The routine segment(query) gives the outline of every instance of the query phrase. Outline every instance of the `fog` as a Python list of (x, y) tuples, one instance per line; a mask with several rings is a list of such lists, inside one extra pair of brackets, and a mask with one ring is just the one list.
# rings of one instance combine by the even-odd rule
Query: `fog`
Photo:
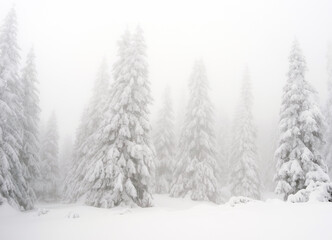
[(133, 29), (139, 24), (144, 31), (148, 50), (149, 73), (154, 101), (151, 107), (153, 119), (160, 102), (160, 96), (167, 84), (171, 86), (175, 108), (182, 104), (192, 66), (196, 59), (203, 59), (206, 65), (213, 103), (216, 110), (217, 119), (224, 118), (231, 123), (235, 106), (239, 95), (240, 83), (245, 67), (249, 68), (254, 94), (254, 114), (255, 124), (258, 130), (258, 143), (260, 159), (271, 160), (273, 155), (282, 88), (285, 82), (288, 68), (288, 57), (292, 41), (297, 38), (306, 58), (308, 67), (307, 78), (318, 90), (321, 104), (325, 101), (327, 76), (326, 67), (327, 44), (332, 37), (332, 2), (327, 0), (309, 1), (265, 0), (243, 1), (238, 0), (226, 1), (194, 1), (188, 0), (152, 1), (60, 0), (55, 1), (39, 0), (19, 0), (13, 1), (1, 0), (0, 16), (2, 20), (14, 3), (16, 8), (19, 26), (19, 42), (22, 57), (26, 56), (27, 51), (33, 46), (36, 54), (42, 115), (44, 121), (54, 109), (58, 117), (61, 138), (70, 135), (73, 139), (84, 106), (89, 98), (99, 65), (103, 57), (107, 59), (110, 69), (116, 57), (117, 41), (126, 28)]

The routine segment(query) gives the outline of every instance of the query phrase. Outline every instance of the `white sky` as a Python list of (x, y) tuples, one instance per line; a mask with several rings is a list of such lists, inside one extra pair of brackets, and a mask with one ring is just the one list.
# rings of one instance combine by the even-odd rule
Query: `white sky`
[(102, 57), (106, 56), (110, 65), (114, 62), (116, 53), (116, 43), (126, 27), (133, 28), (139, 23), (144, 30), (147, 44), (153, 95), (155, 99), (153, 111), (158, 108), (159, 97), (167, 83), (171, 86), (175, 96), (175, 103), (179, 102), (181, 94), (187, 86), (187, 82), (194, 60), (201, 57), (205, 61), (212, 91), (211, 95), (216, 109), (225, 113), (231, 120), (239, 89), (239, 85), (244, 67), (249, 65), (255, 98), (255, 119), (259, 132), (259, 138), (262, 157), (266, 157), (272, 151), (270, 138), (274, 136), (278, 116), (281, 90), (286, 80), (286, 74), (288, 67), (288, 55), (292, 41), (296, 37), (300, 43), (307, 60), (309, 70), (307, 77), (318, 90), (324, 100), (326, 84), (326, 53), (328, 41), (332, 39), (332, 1), (326, 0), (253, 0), (208, 1), (178, 0), (157, 1), (153, 0), (120, 0), (116, 1), (98, 0), (1, 0), (0, 16), (2, 20), (14, 2), (17, 10), (19, 25), (19, 43), (23, 60), (29, 48), (33, 45), (36, 53), (41, 95), (42, 119), (46, 118), (53, 109), (57, 112), (61, 135), (74, 134), (84, 105), (88, 98)]

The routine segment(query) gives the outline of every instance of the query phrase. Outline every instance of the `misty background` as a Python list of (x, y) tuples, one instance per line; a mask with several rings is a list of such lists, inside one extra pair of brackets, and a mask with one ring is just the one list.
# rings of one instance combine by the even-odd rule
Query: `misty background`
[(153, 121), (160, 106), (161, 97), (167, 84), (171, 87), (176, 116), (180, 114), (186, 96), (188, 80), (195, 59), (203, 59), (205, 63), (211, 90), (211, 98), (216, 110), (215, 116), (217, 128), (230, 127), (238, 97), (244, 68), (249, 66), (254, 98), (254, 119), (258, 132), (257, 144), (261, 161), (273, 161), (282, 88), (285, 84), (288, 67), (288, 57), (292, 41), (297, 37), (306, 58), (308, 69), (306, 78), (318, 91), (321, 105), (325, 104), (327, 74), (326, 67), (327, 46), (332, 37), (332, 2), (327, 0), (309, 1), (274, 1), (270, 0), (236, 1), (149, 1), (63, 0), (54, 1), (36, 0), (20, 0), (12, 1), (2, 0), (0, 11), (1, 20), (5, 17), (8, 11), (14, 4), (17, 12), (19, 30), (18, 41), (21, 48), (21, 56), (25, 56), (32, 45), (35, 49), (42, 112), (41, 119), (43, 123), (54, 109), (57, 115), (60, 134), (60, 148), (64, 139), (70, 137), (73, 141), (82, 111), (90, 96), (95, 78), (102, 59), (106, 57), (110, 70), (115, 59), (118, 39), (126, 28), (134, 29), (138, 23), (144, 31), (148, 48), (149, 78), (151, 82), (154, 101), (151, 110)]

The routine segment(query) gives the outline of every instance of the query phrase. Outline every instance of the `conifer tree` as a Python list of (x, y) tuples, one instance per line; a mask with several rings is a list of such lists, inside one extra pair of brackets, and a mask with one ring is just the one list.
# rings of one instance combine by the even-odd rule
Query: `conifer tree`
[(158, 119), (154, 136), (154, 140), (156, 151), (156, 170), (155, 175), (156, 179), (155, 188), (156, 193), (169, 193), (172, 180), (173, 171), (174, 167), (175, 147), (174, 119), (173, 112), (173, 108), (170, 95), (170, 90), (168, 86), (165, 91), (164, 100), (163, 105), (158, 115)]
[(279, 146), (275, 154), (277, 162), (277, 171), (275, 178), (277, 185), (275, 189), (276, 193), (284, 195), (284, 199), (287, 199), (289, 195), (307, 187), (312, 182), (325, 182), (330, 180), (326, 172), (327, 170), (320, 151), (323, 143), (323, 118), (319, 108), (315, 102), (316, 92), (312, 86), (305, 80), (306, 63), (304, 57), (297, 41), (294, 41), (289, 58), (289, 64), (288, 79), (283, 91), (279, 128), (280, 132), (279, 141)]
[(185, 123), (185, 113), (186, 107), (188, 100), (188, 93), (187, 88), (183, 86), (179, 91), (180, 91), (180, 95), (176, 105), (176, 110), (175, 127), (176, 147), (176, 152), (178, 152), (178, 147), (180, 142), (181, 134), (183, 126)]
[(194, 66), (189, 85), (190, 90), (188, 106), (186, 110), (185, 122), (180, 141), (180, 151), (175, 171), (174, 180), (171, 189), (171, 197), (184, 197), (189, 194), (192, 200), (209, 200), (215, 202), (219, 202), (218, 182), (216, 177), (218, 173), (218, 167), (216, 159), (215, 140), (213, 126), (213, 117), (212, 119), (213, 109), (208, 94), (208, 82), (205, 67), (202, 61), (197, 61)]
[(61, 145), (59, 153), (59, 168), (61, 169), (60, 174), (61, 183), (63, 183), (62, 185), (62, 189), (64, 187), (65, 183), (65, 179), (68, 174), (71, 165), (73, 161), (73, 145), (71, 137), (67, 135), (64, 139)]
[(230, 163), (229, 159), (230, 151), (229, 147), (230, 131), (230, 124), (229, 120), (224, 112), (220, 111), (217, 119), (216, 138), (217, 157), (217, 161), (220, 171), (218, 175), (218, 179), (221, 186), (226, 186), (229, 181), (230, 169)]
[(330, 178), (332, 177), (332, 45), (331, 42), (328, 49), (327, 62), (327, 67), (328, 77), (327, 86), (328, 91), (327, 102), (325, 112), (327, 124), (326, 138), (325, 151), (325, 156), (329, 174)]
[[(36, 73), (35, 56), (32, 48), (27, 56), (26, 65), (22, 71), (22, 80), (24, 88), (23, 103), (23, 112), (24, 116), (23, 125), (23, 146), (21, 154), (21, 159), (27, 168), (26, 174), (26, 178), (31, 187), (36, 184), (36, 179), (40, 177), (39, 144), (39, 115), (40, 113), (38, 92), (36, 84), (38, 83)], [(35, 193), (30, 186), (30, 196), (34, 199), (36, 199)]]
[(39, 185), (42, 187), (37, 190), (38, 197), (40, 200), (49, 201), (54, 201), (58, 199), (59, 195), (58, 188), (59, 176), (58, 147), (58, 143), (59, 137), (58, 132), (57, 121), (55, 113), (53, 112), (47, 123), (45, 130), (43, 134), (41, 148), (40, 156), (41, 162), (41, 181)]
[(242, 196), (256, 199), (260, 199), (260, 181), (258, 171), (258, 157), (255, 142), (256, 133), (253, 124), (252, 107), (253, 103), (253, 99), (251, 91), (251, 84), (248, 71), (246, 71), (243, 79), (241, 92), (241, 96), (233, 126), (233, 139), (231, 157), (231, 166), (232, 166), (230, 182), (232, 187), (231, 189), (234, 196)]
[(8, 203), (19, 209), (25, 210), (33, 208), (33, 200), (31, 197), (31, 189), (26, 180), (27, 173), (27, 169), (23, 161), (20, 160), (20, 155), (22, 148), (22, 140), (23, 136), (22, 126), (23, 116), (22, 97), (23, 93), (22, 84), (18, 76), (19, 68), (19, 48), (17, 42), (17, 23), (15, 9), (12, 9), (6, 17), (4, 23), (1, 28), (0, 37), (0, 125), (0, 195), (7, 200)]
[(125, 205), (147, 207), (152, 205), (151, 187), (154, 171), (154, 151), (150, 139), (150, 133), (149, 112), (148, 107), (151, 102), (150, 89), (150, 83), (148, 79), (148, 67), (146, 57), (146, 47), (142, 31), (139, 27), (136, 32), (132, 37), (127, 30), (119, 44), (118, 59), (114, 66), (113, 73), (114, 83), (111, 88), (111, 95), (105, 115), (105, 118), (96, 137), (96, 142), (99, 142), (98, 151), (94, 156), (91, 166), (87, 175), (89, 181), (93, 184), (88, 193), (87, 204), (99, 207), (111, 207), (119, 205)]
[(72, 166), (66, 178), (64, 189), (64, 196), (67, 201), (74, 202), (86, 192), (89, 187), (89, 182), (85, 179), (89, 166), (91, 160), (94, 155), (96, 150), (95, 146), (98, 144), (95, 140), (95, 135), (103, 119), (107, 101), (110, 96), (109, 93), (109, 77), (106, 60), (104, 58), (98, 72), (94, 87), (92, 96), (82, 116), (80, 125), (77, 133), (74, 150)]

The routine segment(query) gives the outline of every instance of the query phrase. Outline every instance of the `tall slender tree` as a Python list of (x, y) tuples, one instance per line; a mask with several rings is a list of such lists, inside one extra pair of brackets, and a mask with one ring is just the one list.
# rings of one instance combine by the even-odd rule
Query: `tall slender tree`
[[(24, 115), (23, 124), (23, 146), (21, 154), (21, 159), (27, 168), (26, 174), (26, 178), (31, 186), (36, 184), (36, 180), (40, 177), (39, 144), (39, 116), (40, 112), (39, 103), (39, 94), (37, 88), (37, 76), (35, 62), (35, 57), (33, 49), (31, 49), (27, 57), (26, 64), (22, 71), (22, 80), (24, 88), (23, 103), (23, 111)], [(30, 187), (30, 195), (33, 199), (37, 199), (36, 198), (34, 191)]]
[(73, 144), (71, 136), (67, 135), (63, 140), (59, 151), (59, 168), (61, 169), (60, 173), (60, 177), (62, 185), (61, 188), (63, 189), (66, 183), (65, 184), (65, 179), (69, 172), (71, 165), (73, 161)]
[(155, 176), (156, 178), (155, 189), (156, 193), (169, 193), (172, 180), (173, 171), (174, 167), (175, 148), (176, 144), (175, 140), (173, 108), (171, 100), (170, 92), (170, 88), (166, 87), (164, 95), (164, 100), (163, 105), (159, 113), (155, 132), (154, 137), (155, 146), (156, 150), (156, 172)]
[(215, 140), (213, 126), (213, 108), (208, 95), (208, 82), (205, 67), (202, 61), (196, 61), (189, 83), (190, 93), (188, 106), (186, 111), (185, 122), (182, 133), (180, 143), (180, 151), (174, 177), (174, 181), (171, 190), (171, 196), (176, 197), (183, 197), (189, 194), (192, 200), (209, 200), (215, 202), (219, 202), (218, 182), (216, 177), (219, 169), (216, 161)]
[(146, 47), (142, 31), (139, 27), (136, 32), (132, 37), (127, 30), (119, 44), (118, 59), (114, 66), (113, 73), (114, 83), (111, 88), (111, 95), (112, 97), (107, 105), (106, 116), (96, 137), (99, 144), (97, 154), (95, 154), (90, 170), (87, 175), (90, 182), (93, 183), (92, 188), (88, 191), (87, 203), (94, 206), (103, 207), (111, 207), (119, 205), (137, 205), (143, 207), (147, 207), (152, 205), (151, 187), (154, 171), (154, 150), (150, 141), (150, 133), (149, 112), (148, 107), (151, 102), (150, 87), (150, 83), (148, 79), (148, 67), (146, 57)]
[(65, 199), (71, 202), (75, 201), (85, 193), (89, 187), (89, 182), (86, 178), (86, 173), (88, 170), (91, 159), (94, 155), (96, 150), (95, 146), (98, 144), (95, 140), (95, 135), (101, 124), (104, 116), (104, 112), (106, 108), (107, 99), (110, 97), (109, 92), (109, 83), (110, 79), (106, 61), (104, 58), (98, 72), (95, 82), (92, 96), (82, 116), (80, 126), (77, 132), (76, 140), (74, 150), (72, 167), (66, 178), (64, 189), (64, 195)]
[(306, 62), (301, 50), (297, 41), (294, 41), (289, 58), (289, 64), (288, 79), (283, 91), (279, 128), (280, 132), (279, 142), (279, 146), (275, 154), (277, 162), (277, 171), (275, 178), (277, 185), (275, 189), (276, 193), (284, 195), (284, 199), (287, 199), (289, 195), (307, 187), (311, 181), (325, 182), (330, 180), (326, 173), (327, 169), (320, 152), (323, 142), (323, 118), (319, 108), (315, 102), (316, 92), (312, 86), (305, 80)]
[(26, 180), (27, 173), (27, 169), (23, 161), (20, 160), (20, 155), (22, 148), (22, 126), (23, 114), (22, 97), (23, 93), (22, 84), (19, 77), (19, 48), (17, 42), (17, 23), (15, 9), (13, 8), (6, 17), (0, 33), (0, 121), (0, 194), (14, 207), (24, 210), (33, 208), (33, 200), (31, 197), (31, 189)]
[(327, 86), (328, 91), (327, 102), (325, 112), (327, 123), (326, 139), (325, 152), (325, 156), (328, 168), (328, 170), (330, 178), (332, 177), (332, 43), (330, 43), (328, 47), (327, 62), (327, 69), (328, 77)]
[(219, 174), (218, 175), (218, 179), (221, 186), (227, 186), (228, 182), (229, 182), (230, 172), (230, 158), (229, 160), (230, 152), (230, 132), (231, 134), (230, 127), (230, 122), (226, 115), (223, 111), (219, 111), (219, 114), (217, 118), (216, 137), (217, 158), (217, 162), (219, 166), (220, 170)]
[(258, 199), (260, 198), (260, 181), (258, 171), (258, 157), (255, 142), (256, 133), (253, 124), (252, 107), (253, 103), (253, 99), (251, 91), (251, 84), (248, 70), (246, 70), (243, 79), (241, 92), (241, 96), (234, 122), (233, 133), (233, 139), (231, 157), (232, 165), (233, 167), (230, 180), (231, 182), (233, 196), (243, 196)]
[(45, 130), (43, 134), (40, 154), (41, 164), (41, 179), (40, 186), (42, 187), (37, 190), (38, 199), (46, 201), (56, 201), (59, 197), (58, 187), (59, 177), (58, 146), (58, 142), (59, 138), (58, 131), (57, 121), (55, 113), (53, 112), (48, 121)]

